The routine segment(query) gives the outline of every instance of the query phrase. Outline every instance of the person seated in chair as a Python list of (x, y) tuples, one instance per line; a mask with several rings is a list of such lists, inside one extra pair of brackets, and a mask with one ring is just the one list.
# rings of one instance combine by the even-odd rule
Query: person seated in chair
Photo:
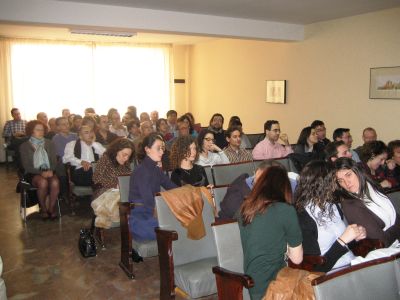
[(331, 141), (327, 138), (326, 137), (326, 128), (324, 122), (320, 120), (314, 120), (311, 124), (310, 126), (314, 129), (317, 135), (318, 139), (318, 144), (323, 148)]
[(173, 170), (171, 174), (171, 180), (178, 186), (182, 186), (188, 184), (195, 186), (208, 186), (208, 182), (206, 174), (203, 167), (194, 163), (197, 159), (198, 155), (197, 146), (196, 140), (190, 136), (179, 136), (175, 141), (172, 147), (170, 155), (170, 160), (171, 170)]
[(214, 136), (215, 142), (215, 143), (219, 148), (224, 149), (227, 145), (228, 144), (225, 138), (225, 132), (223, 129), (224, 118), (222, 114), (218, 113), (215, 113), (211, 118), (209, 124), (208, 130), (212, 132)]
[[(24, 171), (25, 180), (27, 181), (37, 188), (37, 194), (41, 211), (41, 215), (43, 219), (49, 218), (54, 219), (58, 217), (55, 208), (57, 199), (59, 192), (59, 180), (55, 172), (57, 163), (55, 147), (51, 141), (43, 138), (47, 131), (47, 127), (42, 122), (34, 120), (27, 123), (26, 128), (26, 133), (29, 138), (29, 140), (20, 145), (20, 150), (21, 165)], [(48, 206), (46, 200), (47, 196), (49, 199)]]
[(104, 146), (106, 146), (111, 143), (116, 139), (119, 137), (116, 134), (109, 131), (109, 127), (108, 118), (106, 115), (101, 115), (99, 118), (99, 122), (96, 133), (96, 141), (103, 145)]
[(325, 160), (332, 163), (337, 159), (341, 157), (345, 157), (352, 158), (352, 154), (351, 154), (347, 145), (342, 141), (333, 141), (335, 142), (331, 142), (325, 146), (324, 153), (325, 151)]
[(25, 132), (27, 121), (22, 120), (20, 112), (18, 108), (11, 108), (11, 114), (13, 119), (6, 121), (3, 131), (3, 136), (5, 141), (7, 145), (7, 149), (11, 151), (15, 151), (14, 160), (18, 160), (19, 156), (18, 154), (18, 150), (21, 144), (25, 142), (27, 139)]
[(65, 153), (63, 157), (63, 163), (69, 163), (71, 166), (71, 179), (74, 184), (78, 186), (92, 186), (92, 180), (93, 172), (92, 163), (98, 161), (105, 151), (105, 148), (99, 143), (95, 141), (95, 135), (92, 128), (88, 126), (81, 126), (79, 133), (79, 137), (76, 141), (72, 141), (67, 144), (65, 149)]
[(177, 187), (162, 170), (160, 166), (162, 157), (164, 152), (165, 143), (161, 136), (156, 133), (151, 133), (143, 139), (138, 157), (142, 161), (131, 175), (129, 193), (129, 202), (134, 203), (135, 207), (131, 212), (129, 221), (130, 231), (134, 240), (138, 242), (154, 240), (156, 239), (154, 228), (158, 226), (158, 221), (154, 214), (155, 204), (154, 196), (159, 192), (161, 186), (167, 190), (172, 189)]
[(200, 133), (197, 138), (199, 147), (199, 156), (196, 164), (203, 166), (219, 164), (228, 164), (229, 160), (223, 151), (215, 144), (214, 133), (207, 129), (203, 129)]
[(333, 135), (333, 141), (343, 141), (348, 147), (352, 155), (352, 159), (357, 163), (361, 161), (359, 155), (355, 151), (351, 149), (353, 140), (349, 128), (338, 128), (334, 130)]
[(107, 115), (108, 117), (108, 121), (112, 122), (111, 123), (111, 125), (109, 127), (109, 131), (121, 137), (126, 137), (128, 134), (128, 132), (126, 128), (122, 123), (121, 120), (120, 115), (116, 109), (110, 109)]
[(307, 164), (302, 170), (295, 194), (295, 204), (298, 214), (300, 226), (302, 230), (303, 240), (303, 249), (305, 255), (312, 255), (323, 256), (327, 259), (324, 264), (315, 266), (313, 271), (326, 272), (349, 264), (355, 257), (347, 246), (351, 242), (360, 240), (366, 238), (366, 232), (365, 228), (356, 224), (347, 225), (339, 205), (336, 203), (334, 195), (335, 189), (335, 180), (331, 165), (324, 161), (316, 160)]
[(371, 127), (368, 127), (364, 129), (362, 135), (363, 145), (360, 146), (353, 150), (356, 151), (359, 156), (361, 156), (362, 150), (364, 145), (370, 142), (376, 141), (377, 139), (377, 134), (375, 129)]
[(241, 129), (240, 127), (229, 127), (225, 132), (226, 138), (228, 145), (224, 150), (225, 155), (228, 157), (230, 163), (236, 163), (240, 162), (251, 161), (253, 160), (251, 152), (245, 149), (241, 148), (241, 138), (242, 134)]

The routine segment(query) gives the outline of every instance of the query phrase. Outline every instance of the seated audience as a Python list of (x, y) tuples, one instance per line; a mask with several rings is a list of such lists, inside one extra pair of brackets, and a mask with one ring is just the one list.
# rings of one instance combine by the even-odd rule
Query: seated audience
[(214, 133), (207, 129), (202, 130), (198, 136), (198, 143), (200, 151), (198, 161), (197, 159), (196, 163), (202, 166), (206, 166), (210, 165), (211, 166), (217, 164), (225, 164), (229, 163), (229, 160), (223, 151), (215, 144)]
[(197, 134), (202, 130), (201, 125), (200, 123), (195, 123), (195, 120), (193, 114), (191, 112), (187, 112), (185, 115), (189, 118), (194, 130), (198, 133)]
[[(278, 121), (274, 120), (267, 120), (264, 125), (264, 129), (266, 136), (264, 140), (258, 143), (255, 147), (252, 152), (254, 159), (259, 160), (277, 158), (285, 157), (291, 153), (294, 153), (289, 143), (288, 138), (286, 134), (281, 134), (280, 125)], [(277, 142), (280, 138), (284, 143), (284, 145)]]
[(74, 133), (78, 133), (82, 124), (82, 117), (79, 115), (73, 115), (72, 120), (72, 124), (70, 128), (70, 131)]
[(389, 159), (387, 162), (387, 167), (386, 171), (390, 170), (390, 168), (392, 168), (391, 172), (396, 181), (396, 185), (392, 187), (396, 187), (396, 188), (400, 186), (400, 140), (395, 140), (388, 143), (388, 155)]
[(77, 139), (77, 134), (70, 132), (70, 128), (69, 123), (67, 118), (63, 117), (60, 117), (56, 119), (57, 130), (58, 132), (52, 139), (52, 141), (55, 146), (57, 156), (58, 156), (61, 160), (64, 155), (64, 151), (67, 144), (68, 143)]
[[(18, 108), (11, 108), (11, 114), (13, 119), (6, 121), (3, 131), (3, 136), (7, 145), (7, 149), (14, 151), (18, 151), (19, 146), (26, 141), (25, 129), (27, 121), (21, 119), (21, 114)], [(15, 156), (18, 158), (18, 155)]]
[(361, 156), (362, 148), (365, 144), (377, 140), (377, 134), (374, 128), (370, 127), (368, 127), (363, 130), (362, 139), (364, 143), (363, 145), (356, 148), (355, 150), (359, 156)]
[(46, 113), (44, 112), (41, 112), (37, 113), (36, 119), (41, 122), (45, 125), (47, 126), (48, 122), (48, 118)]
[(347, 246), (353, 241), (357, 241), (366, 237), (366, 233), (365, 228), (356, 224), (347, 225), (342, 212), (338, 204), (336, 203), (334, 193), (336, 188), (332, 169), (329, 164), (323, 161), (316, 160), (307, 164), (302, 170), (295, 194), (295, 202), (298, 213), (299, 221), (303, 237), (303, 250), (305, 255), (312, 255), (323, 256), (327, 259), (324, 264), (315, 266), (314, 271), (325, 272), (350, 264), (351, 260), (356, 258)]
[(140, 139), (141, 135), (140, 126), (140, 122), (137, 120), (135, 120), (133, 119), (126, 124), (128, 132), (128, 134), (127, 138), (134, 142), (136, 141), (134, 140)]
[(79, 137), (76, 141), (72, 141), (67, 144), (65, 148), (65, 152), (63, 158), (63, 163), (69, 163), (71, 166), (71, 179), (74, 184), (80, 186), (92, 186), (92, 182), (93, 172), (92, 163), (98, 161), (105, 151), (105, 148), (99, 143), (95, 141), (95, 135), (92, 129), (88, 126), (82, 126), (79, 132)]
[(253, 160), (251, 152), (245, 149), (241, 148), (241, 139), (242, 133), (240, 128), (238, 127), (230, 127), (225, 131), (226, 139), (228, 143), (228, 145), (224, 150), (225, 155), (228, 157), (230, 163), (235, 163), (247, 161), (251, 161)]
[(156, 127), (156, 132), (162, 136), (165, 142), (167, 142), (173, 138), (174, 137), (172, 133), (170, 132), (168, 124), (166, 119), (162, 118), (161, 118), (157, 120)]
[(177, 112), (174, 110), (169, 110), (166, 115), (167, 117), (167, 122), (169, 127), (169, 131), (174, 137), (178, 136), (177, 129), (177, 123), (176, 125), (177, 119)]
[[(388, 156), (388, 149), (386, 145), (381, 141), (374, 141), (368, 143), (363, 146), (361, 154), (361, 165), (365, 172), (369, 177), (383, 188), (391, 188), (397, 185), (396, 179), (394, 177), (393, 170), (395, 166), (392, 163), (388, 166), (384, 165)], [(387, 169), (385, 172), (385, 167)]]
[[(37, 188), (37, 194), (41, 211), (42, 218), (47, 219), (47, 218), (56, 219), (57, 215), (55, 207), (59, 191), (59, 180), (55, 173), (57, 162), (55, 148), (51, 141), (44, 138), (47, 128), (43, 123), (37, 120), (27, 122), (26, 129), (26, 133), (29, 138), (29, 140), (23, 143), (19, 148), (20, 152), (21, 163), (24, 170), (25, 179), (35, 187)], [(47, 196), (49, 199), (48, 204), (46, 200)]]
[(48, 132), (45, 137), (46, 138), (50, 140), (58, 133), (56, 121), (56, 118), (50, 118), (48, 122), (49, 131)]
[(352, 137), (350, 133), (350, 129), (346, 128), (338, 128), (334, 130), (333, 135), (333, 141), (343, 141), (348, 147), (352, 155), (352, 159), (356, 162), (360, 162), (361, 161), (358, 154), (353, 150), (351, 149), (352, 143), (353, 142)]
[(159, 192), (161, 186), (167, 190), (177, 187), (162, 170), (159, 165), (161, 161), (165, 146), (162, 137), (156, 133), (152, 133), (145, 137), (141, 145), (140, 153), (138, 153), (139, 159), (142, 161), (134, 171), (131, 176), (130, 182), (129, 201), (138, 205), (131, 211), (129, 224), (134, 240), (139, 242), (152, 240), (156, 239), (154, 228), (158, 226), (158, 222), (154, 214), (155, 204), (154, 196)]
[(104, 146), (106, 146), (111, 143), (119, 137), (116, 134), (109, 131), (109, 126), (108, 117), (105, 115), (101, 115), (99, 118), (99, 122), (96, 133), (96, 141)]
[(280, 167), (272, 166), (262, 173), (250, 195), (243, 203), (240, 210), (239, 225), (241, 239), (244, 257), (243, 263), (244, 269), (244, 273), (250, 275), (254, 282), (254, 286), (248, 290), (252, 299), (262, 299), (271, 281), (275, 279), (278, 272), (286, 266), (285, 258), (285, 254), (296, 264), (301, 263), (303, 258), (302, 240), (302, 236), (295, 209), (290, 205), (291, 199), (290, 183), (286, 170)]
[(279, 163), (271, 160), (267, 160), (260, 163), (257, 168), (253, 177), (246, 173), (240, 175), (230, 184), (224, 197), (220, 204), (221, 209), (219, 213), (219, 217), (225, 219), (230, 219), (237, 218), (236, 214), (245, 199), (251, 192), (258, 179), (261, 175), (268, 167), (273, 166), (280, 166)]
[(212, 132), (214, 135), (215, 143), (219, 148), (223, 149), (227, 146), (227, 142), (225, 138), (225, 133), (223, 129), (224, 118), (222, 114), (218, 113), (215, 113), (211, 118), (209, 124), (208, 130)]
[(151, 121), (149, 114), (146, 112), (142, 112), (139, 117), (139, 121), (142, 123), (143, 122), (148, 121), (152, 122)]
[(311, 127), (306, 127), (302, 129), (302, 130), (299, 136), (297, 143), (294, 147), (294, 153), (289, 155), (295, 165), (297, 170), (301, 171), (305, 165), (309, 162), (313, 160), (324, 159), (324, 155), (323, 148), (325, 147), (318, 143), (318, 138), (315, 130)]
[(350, 224), (357, 224), (365, 227), (367, 234), (367, 238), (374, 239), (378, 239), (384, 242), (386, 247), (390, 246), (395, 240), (400, 238), (400, 217), (396, 212), (390, 200), (381, 192), (379, 188), (352, 159), (343, 157), (336, 160), (334, 164), (337, 186), (337, 190), (341, 199), (342, 209), (345, 217)]
[(252, 148), (252, 145), (249, 139), (245, 133), (243, 131), (242, 123), (239, 117), (237, 116), (232, 116), (230, 119), (229, 123), (228, 128), (233, 127), (239, 127), (239, 128), (241, 132), (241, 143), (240, 147), (245, 149), (248, 148)]
[(185, 114), (183, 115), (177, 119), (178, 127), (179, 125), (179, 123), (182, 122), (186, 124), (186, 127), (187, 125), (189, 129), (189, 133), (192, 137), (196, 138), (198, 136), (198, 132), (194, 130), (192, 122), (190, 118)]
[(206, 174), (203, 167), (194, 163), (198, 159), (198, 154), (196, 141), (193, 137), (189, 136), (181, 136), (176, 139), (172, 147), (170, 155), (170, 160), (171, 170), (173, 170), (171, 174), (171, 180), (178, 186), (182, 186), (188, 184), (195, 186), (208, 186), (208, 182)]
[(68, 120), (69, 115), (71, 114), (69, 109), (65, 108), (63, 109), (62, 110), (62, 117), (68, 118), (66, 119)]
[(109, 127), (109, 131), (115, 134), (120, 137), (126, 137), (128, 134), (126, 127), (122, 124), (120, 116), (117, 110), (115, 109), (110, 109), (107, 115), (109, 122), (111, 122), (111, 124)]
[(326, 128), (324, 122), (320, 120), (314, 120), (311, 124), (310, 126), (314, 129), (315, 129), (318, 139), (318, 144), (324, 148), (330, 141), (330, 140), (326, 138)]
[(331, 142), (325, 146), (325, 151), (324, 149), (325, 155), (325, 160), (328, 162), (333, 162), (337, 159), (341, 157), (345, 157), (352, 158), (352, 156), (347, 145), (342, 141), (333, 141), (335, 142)]
[(130, 165), (134, 157), (134, 145), (128, 138), (118, 138), (112, 142), (97, 163), (93, 176), (93, 199), (95, 199), (107, 190), (111, 188), (118, 188), (118, 176), (130, 175), (132, 171)]
[(153, 131), (156, 132), (156, 124), (159, 118), (159, 115), (158, 111), (155, 110), (150, 113), (150, 120), (152, 124), (153, 128)]

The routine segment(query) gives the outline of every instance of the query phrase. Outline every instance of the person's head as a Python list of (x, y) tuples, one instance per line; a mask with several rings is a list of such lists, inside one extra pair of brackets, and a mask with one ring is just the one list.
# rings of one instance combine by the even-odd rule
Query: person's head
[(126, 112), (123, 117), (122, 119), (122, 123), (125, 125), (127, 125), (130, 121), (136, 119), (133, 116), (130, 112)]
[(109, 129), (109, 124), (108, 117), (105, 115), (100, 115), (99, 118), (98, 129), (102, 131), (108, 131)]
[(179, 136), (174, 142), (171, 148), (170, 159), (170, 166), (172, 170), (179, 168), (184, 160), (193, 164), (197, 160), (198, 156), (197, 146), (196, 141), (193, 137), (189, 136)]
[(20, 112), (18, 108), (12, 108), (11, 111), (11, 115), (13, 119), (13, 120), (17, 121), (21, 120), (21, 116)]
[(344, 141), (347, 146), (351, 149), (352, 143), (352, 137), (350, 133), (350, 129), (346, 128), (338, 128), (334, 130), (333, 135), (333, 141), (340, 141), (340, 140)]
[(169, 132), (169, 129), (167, 121), (165, 118), (159, 118), (156, 123), (156, 128), (157, 132), (159, 132), (164, 135)]
[(229, 127), (225, 132), (225, 136), (229, 146), (236, 150), (240, 148), (241, 142), (241, 134), (242, 136), (241, 128), (237, 127)]
[(95, 138), (95, 136), (93, 128), (87, 125), (84, 125), (80, 127), (79, 132), (79, 138), (88, 145), (90, 145), (94, 142)]
[(140, 122), (149, 121), (150, 121), (150, 117), (148, 113), (146, 112), (142, 112), (140, 115), (139, 120), (140, 118)]
[(85, 125), (91, 127), (95, 132), (97, 128), (97, 123), (95, 119), (91, 116), (87, 116), (83, 117), (81, 125), (83, 126)]
[(279, 163), (280, 162), (270, 159), (272, 160), (265, 160), (260, 163), (257, 167), (254, 176), (254, 183), (258, 182), (257, 181), (266, 169), (272, 166), (284, 167)]
[(235, 127), (239, 128), (239, 129), (243, 134), (242, 129), (242, 121), (241, 123), (240, 119), (233, 119), (232, 120), (233, 116), (230, 121), (229, 124), (228, 128), (231, 127)]
[(141, 144), (140, 151), (141, 151), (138, 155), (139, 159), (143, 159), (146, 155), (147, 156), (152, 160), (155, 162), (161, 162), (161, 160), (165, 150), (165, 144), (163, 139), (160, 134), (154, 133), (150, 133), (149, 135), (144, 138)]
[(388, 143), (388, 156), (389, 158), (394, 160), (397, 165), (400, 165), (400, 140), (395, 140)]
[(174, 125), (176, 124), (177, 118), (177, 112), (174, 110), (169, 110), (166, 115), (167, 116), (167, 120), (169, 124)]
[(128, 106), (127, 108), (127, 112), (131, 113), (133, 116), (133, 118), (137, 118), (137, 108), (134, 106)]
[(337, 159), (341, 157), (345, 157), (352, 158), (352, 155), (347, 145), (342, 141), (333, 141), (326, 145), (324, 150), (325, 152), (326, 161), (330, 162), (334, 162)]
[(140, 129), (142, 137), (146, 137), (147, 136), (153, 132), (153, 128), (151, 122), (148, 120), (143, 122), (140, 125)]
[(46, 113), (44, 112), (39, 112), (36, 117), (36, 119), (40, 121), (44, 124), (48, 124), (48, 118)]
[(109, 112), (108, 116), (109, 120), (113, 126), (119, 126), (121, 122), (121, 120), (119, 112), (115, 110), (116, 111), (114, 111), (110, 114)]
[(338, 158), (334, 163), (334, 169), (338, 190), (342, 194), (348, 197), (353, 198), (359, 198), (369, 194), (367, 187), (367, 182), (368, 182), (375, 187), (377, 186), (373, 182), (369, 180), (364, 171), (359, 167), (355, 161), (351, 159), (346, 157)]
[(317, 206), (322, 211), (318, 215), (318, 221), (323, 223), (323, 218), (326, 217), (331, 218), (333, 215), (332, 203), (336, 202), (335, 192), (336, 188), (336, 184), (334, 175), (332, 165), (324, 161), (318, 160), (308, 162), (301, 172), (294, 196), (296, 208), (300, 211), (304, 210), (309, 204), (312, 214)]
[(193, 114), (191, 112), (187, 112), (185, 115), (189, 118), (192, 125), (194, 125), (195, 124), (195, 120)]
[(140, 128), (140, 124), (138, 120), (131, 120), (131, 121), (127, 123), (127, 129), (130, 134), (134, 136), (140, 136), (141, 133)]
[(388, 154), (388, 149), (386, 145), (381, 141), (374, 141), (367, 143), (363, 146), (361, 150), (360, 157), (361, 161), (367, 164), (370, 170), (374, 171), (378, 169), (379, 167), (384, 165), (386, 160), (387, 160)]
[(179, 136), (185, 136), (190, 135), (190, 133), (194, 130), (190, 127), (192, 126), (188, 117), (184, 115), (177, 119), (177, 124)]
[(364, 142), (364, 144), (369, 142), (376, 141), (377, 139), (377, 134), (374, 128), (370, 127), (368, 127), (363, 130), (362, 138)]
[(67, 118), (71, 128), (72, 125), (73, 127), (73, 120), (75, 116), (75, 114), (70, 114)]
[(118, 138), (113, 141), (113, 142), (109, 144), (105, 153), (109, 158), (113, 164), (114, 166), (123, 165), (128, 165), (132, 162), (134, 155), (134, 146), (133, 142), (126, 138)]
[(320, 120), (314, 120), (311, 124), (310, 126), (315, 129), (317, 136), (319, 141), (321, 141), (326, 138), (326, 128), (324, 122)]
[(277, 166), (271, 166), (263, 172), (263, 173), (257, 181), (253, 189), (248, 198), (243, 203), (240, 210), (241, 215), (243, 219), (243, 225), (250, 224), (256, 214), (263, 214), (270, 205), (276, 202), (282, 202), (291, 203), (291, 187), (287, 172), (284, 168)]
[(43, 139), (46, 134), (47, 134), (48, 130), (47, 125), (38, 120), (33, 120), (29, 122), (26, 125), (25, 131), (27, 136), (30, 136), (39, 139)]
[(57, 132), (56, 118), (50, 118), (48, 122), (49, 130), (53, 132)]
[(206, 152), (211, 151), (212, 147), (214, 144), (215, 143), (214, 134), (213, 132), (207, 129), (203, 129), (199, 134), (197, 138), (198, 143), (200, 152)]
[(222, 129), (224, 121), (224, 119), (223, 115), (219, 113), (215, 113), (211, 118), (209, 124), (213, 129), (218, 130)]
[(87, 107), (84, 111), (84, 115), (85, 117), (87, 116), (92, 117), (96, 115), (94, 108), (90, 107), (88, 109)]
[(66, 108), (64, 109), (62, 109), (62, 117), (64, 117), (68, 118), (70, 114), (70, 110)]
[(82, 117), (79, 115), (74, 115), (72, 125), (75, 129), (79, 130), (80, 126), (81, 128), (82, 121)]
[(278, 121), (276, 120), (267, 120), (264, 124), (264, 129), (266, 136), (266, 138), (272, 142), (276, 142), (279, 140), (280, 132), (280, 125)]
[(310, 126), (311, 127), (307, 127), (303, 128), (300, 134), (298, 139), (297, 144), (303, 145), (309, 147), (313, 146), (314, 145), (318, 142), (318, 138), (315, 129)]
[(59, 117), (54, 121), (56, 121), (57, 131), (60, 133), (65, 134), (69, 134), (70, 130), (70, 126), (67, 118), (65, 117)]
[(158, 111), (152, 111), (150, 114), (150, 119), (154, 125), (155, 122), (156, 123), (159, 118), (159, 114)]

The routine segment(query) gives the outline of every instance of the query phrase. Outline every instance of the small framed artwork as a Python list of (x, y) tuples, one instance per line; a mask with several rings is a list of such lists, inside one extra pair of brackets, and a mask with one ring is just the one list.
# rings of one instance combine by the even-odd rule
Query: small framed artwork
[(285, 104), (286, 102), (286, 80), (267, 80), (266, 83), (266, 102), (269, 103)]
[(395, 67), (390, 67), (370, 68), (370, 84), (369, 99), (400, 99), (400, 65)]

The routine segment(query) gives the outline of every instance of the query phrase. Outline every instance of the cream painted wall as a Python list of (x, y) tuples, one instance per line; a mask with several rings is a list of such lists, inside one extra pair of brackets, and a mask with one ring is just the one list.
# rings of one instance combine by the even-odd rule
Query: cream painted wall
[[(399, 126), (400, 100), (369, 100), (369, 73), (371, 67), (392, 66), (400, 66), (400, 8), (313, 24), (306, 27), (306, 38), (303, 42), (289, 43), (224, 39), (193, 45), (190, 51), (190, 102), (189, 107), (199, 122), (206, 123), (214, 112), (221, 112), (227, 120), (232, 115), (240, 115), (246, 133), (261, 132), (266, 119), (276, 119), (280, 121), (282, 130), (288, 133), (290, 142), (295, 143), (301, 129), (315, 119), (323, 119), (328, 129), (328, 137), (331, 138), (332, 132), (337, 127), (351, 127), (354, 148), (361, 143), (362, 129), (369, 125), (377, 129), (378, 137), (386, 142), (400, 137)], [(287, 94), (287, 105), (265, 103), (265, 83), (266, 79), (288, 79)]]
[(189, 54), (190, 46), (173, 45), (173, 59), (174, 79), (185, 79), (185, 83), (178, 83), (174, 84), (174, 96), (171, 104), (171, 108), (176, 110), (179, 115), (183, 114), (189, 111), (189, 85), (188, 81), (189, 65)]

